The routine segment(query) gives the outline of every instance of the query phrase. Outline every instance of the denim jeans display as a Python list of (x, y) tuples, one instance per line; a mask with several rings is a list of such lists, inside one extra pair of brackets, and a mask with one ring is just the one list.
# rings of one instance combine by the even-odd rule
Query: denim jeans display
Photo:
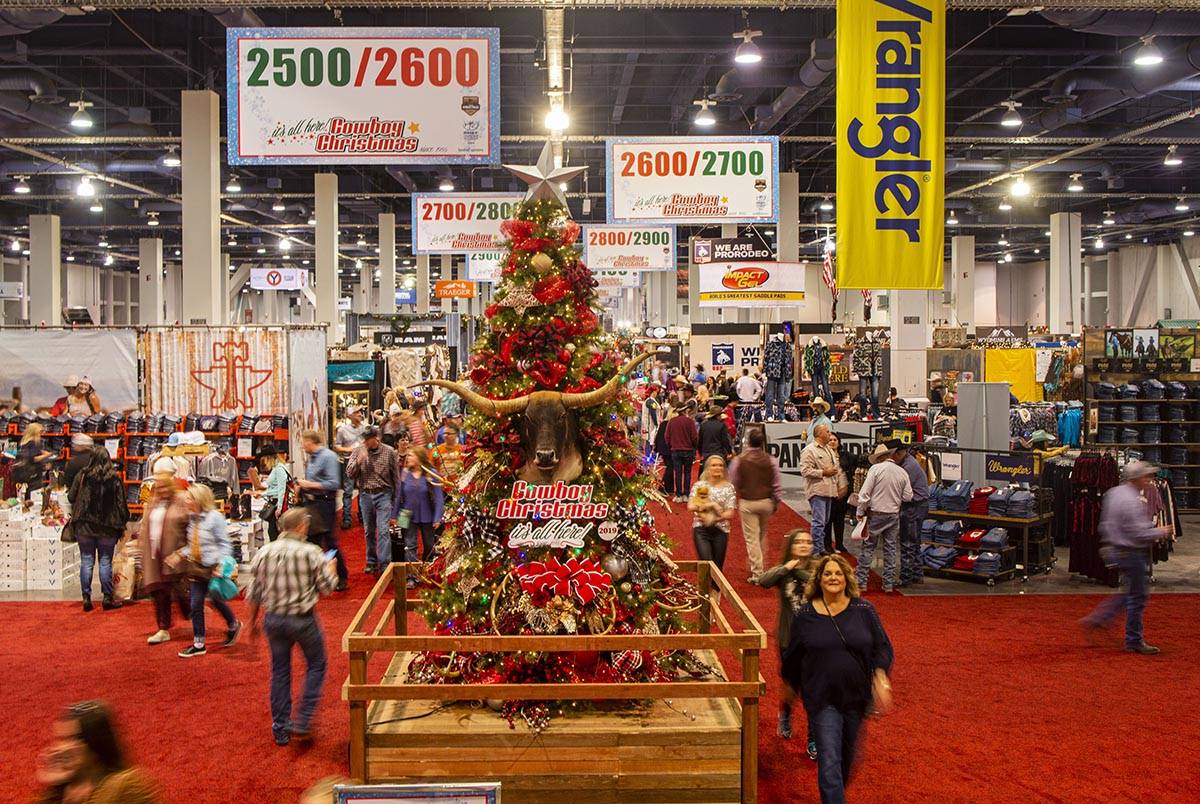
[[(312, 613), (301, 616), (275, 614), (269, 612), (265, 615), (264, 626), (270, 650), (271, 664), (270, 700), (272, 719), (272, 731), (277, 740), (288, 738), (289, 730), (306, 731), (311, 729), (313, 715), (319, 701), (327, 666), (323, 633), (317, 618)], [(292, 717), (291, 681), (293, 647), (298, 645), (305, 659), (306, 670), (299, 708), (295, 718)]]
[(811, 389), (813, 397), (819, 397), (832, 404), (833, 400), (833, 395), (829, 385), (828, 374), (826, 370), (822, 369), (814, 371), (811, 377)]
[[(859, 376), (859, 383), (860, 395), (867, 397), (870, 401), (871, 405), (870, 415), (876, 418), (880, 418), (879, 399), (879, 393), (880, 377), (876, 377)], [(866, 415), (867, 411), (862, 411)]]
[(784, 416), (783, 406), (791, 396), (791, 381), (787, 379), (775, 379), (767, 378), (764, 392), (765, 414), (766, 418), (772, 420), (782, 420)]

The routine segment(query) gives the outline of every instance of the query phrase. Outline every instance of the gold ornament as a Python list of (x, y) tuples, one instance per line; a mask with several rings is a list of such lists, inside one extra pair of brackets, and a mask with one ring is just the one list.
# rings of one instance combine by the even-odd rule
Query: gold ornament
[(543, 274), (549, 271), (553, 266), (553, 261), (551, 257), (543, 252), (540, 252), (533, 255), (530, 260), (530, 264), (539, 274)]
[(533, 307), (542, 306), (541, 304), (527, 287), (521, 286), (516, 286), (509, 290), (504, 300), (500, 302), (501, 306), (512, 309), (519, 314), (525, 315), (529, 308)]

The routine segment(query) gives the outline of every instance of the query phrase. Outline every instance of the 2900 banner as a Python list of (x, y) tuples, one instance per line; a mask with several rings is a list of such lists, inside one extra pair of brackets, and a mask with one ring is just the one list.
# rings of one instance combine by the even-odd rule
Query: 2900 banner
[(373, 28), (232, 28), (227, 30), (228, 156), (230, 164), (312, 163), (497, 163), (499, 159), (499, 29), (449, 28), (427, 29)]

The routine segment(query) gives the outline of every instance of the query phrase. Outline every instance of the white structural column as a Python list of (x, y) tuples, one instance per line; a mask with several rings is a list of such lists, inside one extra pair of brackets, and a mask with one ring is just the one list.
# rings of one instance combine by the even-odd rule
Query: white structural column
[(355, 313), (364, 314), (370, 312), (371, 289), (373, 282), (373, 269), (370, 263), (364, 260), (358, 260), (358, 283), (352, 298), (352, 309)]
[[(926, 397), (925, 376), (926, 358), (925, 351), (930, 344), (931, 334), (928, 318), (928, 292), (920, 290), (891, 290), (890, 295), (890, 316), (891, 346), (890, 351), (891, 373), (891, 384), (896, 387), (901, 398)], [(886, 389), (880, 388), (880, 396), (886, 396)]]
[(164, 282), (164, 319), (167, 324), (179, 323), (181, 319), (182, 273), (181, 266), (176, 263), (166, 264)]
[(314, 289), (316, 300), (315, 322), (327, 324), (327, 343), (331, 345), (337, 341), (338, 301), (340, 290), (338, 280), (338, 179), (335, 173), (319, 173), (314, 176), (314, 206), (316, 222), (315, 243), (316, 285)]
[(282, 295), (279, 291), (273, 290), (263, 290), (259, 294), (255, 312), (256, 323), (276, 324), (281, 323), (277, 313), (277, 297)]
[(417, 254), (416, 259), (416, 315), (423, 316), (430, 314), (430, 256), (426, 254)]
[(977, 320), (975, 313), (975, 291), (976, 277), (975, 254), (975, 236), (958, 235), (951, 238), (951, 266), (952, 288), (955, 304), (956, 324), (960, 326), (974, 326)]
[[(453, 255), (443, 253), (440, 257), (440, 268), (439, 277), (443, 280), (448, 280), (457, 278), (453, 266)], [(441, 299), (441, 311), (447, 315), (454, 311), (454, 299)]]
[(30, 299), (29, 316), (31, 325), (43, 323), (50, 326), (62, 325), (63, 290), (63, 276), (61, 258), (61, 221), (58, 215), (31, 215), (29, 219), (30, 235), (30, 246), (28, 294)]
[[(797, 173), (781, 173), (780, 178), (779, 217), (776, 228), (778, 260), (782, 262), (799, 262), (800, 238), (799, 222), (800, 214), (799, 191), (799, 178)], [(787, 320), (804, 321), (807, 306), (814, 304), (829, 309), (827, 304), (817, 298), (818, 287), (822, 287), (818, 281), (816, 286), (810, 285), (807, 274), (811, 271), (811, 265), (800, 268), (805, 274), (805, 300), (794, 306), (784, 306), (760, 309), (759, 321), (770, 323), (777, 323)]]
[(379, 264), (380, 272), (378, 302), (373, 308), (373, 312), (385, 315), (390, 315), (396, 312), (395, 296), (396, 278), (396, 250), (395, 246), (396, 228), (395, 213), (384, 213), (379, 215), (379, 227), (378, 244), (380, 253)]
[(228, 303), (230, 277), (231, 255), (227, 252), (222, 252), (220, 256), (219, 283), (220, 290), (219, 323), (227, 325), (231, 323), (231, 307)]
[[(139, 243), (139, 325), (160, 325), (164, 323), (164, 291), (163, 240), (156, 238), (140, 238)], [(227, 294), (221, 297), (222, 301), (227, 298)]]
[(1050, 266), (1047, 293), (1048, 312), (1047, 321), (1051, 333), (1068, 333), (1080, 331), (1082, 317), (1079, 303), (1082, 298), (1081, 213), (1055, 213), (1050, 216)]
[(219, 244), (220, 222), (220, 203), (219, 100), (217, 94), (208, 90), (182, 91), (182, 179), (183, 275), (182, 316), (184, 323), (213, 324), (222, 322), (221, 265)]

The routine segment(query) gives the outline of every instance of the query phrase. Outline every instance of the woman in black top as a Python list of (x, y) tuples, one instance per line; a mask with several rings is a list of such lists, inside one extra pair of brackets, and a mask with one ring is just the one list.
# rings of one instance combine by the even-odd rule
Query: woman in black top
[(833, 499), (830, 514), (830, 526), (833, 538), (834, 549), (840, 552), (846, 552), (844, 541), (845, 524), (849, 508), (848, 499), (857, 463), (857, 457), (841, 447), (840, 439), (836, 434), (832, 434), (827, 445), (837, 453), (841, 472), (839, 479), (838, 496)]
[(893, 662), (893, 648), (873, 606), (862, 599), (850, 565), (840, 555), (823, 555), (813, 568), (813, 577), (805, 591), (806, 601), (793, 620), (781, 670), (786, 681), (800, 692), (817, 746), (818, 778), (821, 804), (843, 804), (863, 721), (870, 709), (882, 714), (891, 707), (891, 687), (887, 674)]
[(93, 607), (91, 597), (93, 573), (97, 555), (99, 556), (101, 589), (103, 594), (103, 609), (108, 610), (121, 607), (114, 597), (112, 561), (115, 548), (130, 518), (126, 502), (124, 485), (105, 447), (94, 445), (90, 452), (90, 463), (77, 474), (68, 492), (68, 499), (71, 504), (70, 528), (64, 530), (64, 539), (78, 542), (81, 556), (80, 571), (83, 611), (91, 611)]

